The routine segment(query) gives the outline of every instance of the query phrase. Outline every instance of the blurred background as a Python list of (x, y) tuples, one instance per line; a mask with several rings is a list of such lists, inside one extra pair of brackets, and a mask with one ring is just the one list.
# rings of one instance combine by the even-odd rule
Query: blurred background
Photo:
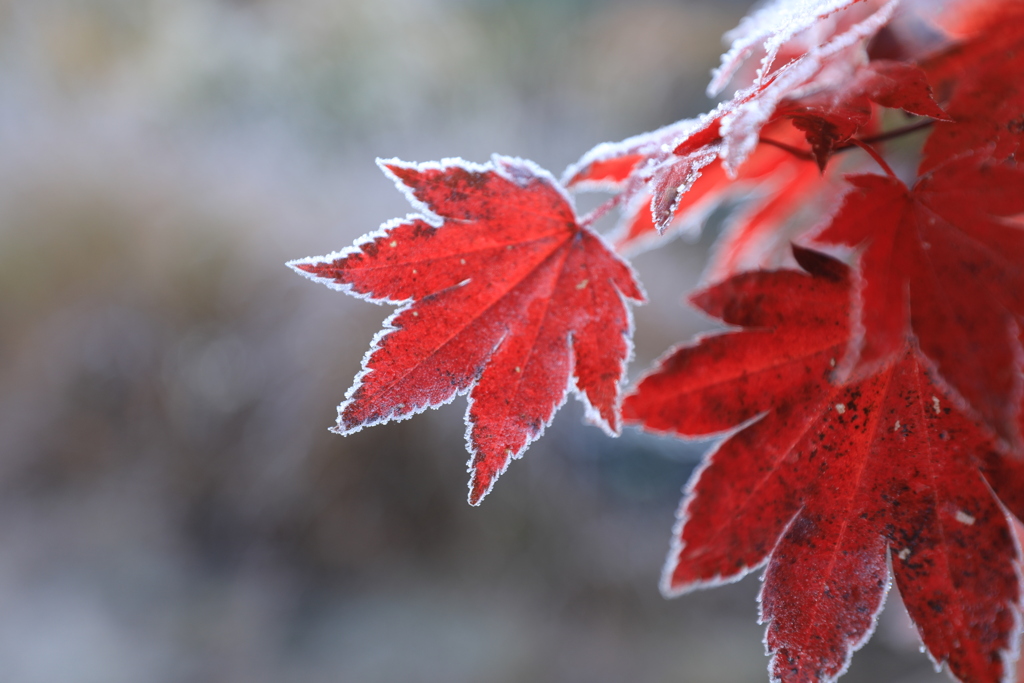
[[(337, 250), (410, 208), (373, 164), (375, 156), (424, 161), (455, 155), (482, 162), (495, 152), (532, 158), (557, 174), (589, 148), (707, 110), (703, 88), (721, 50), (720, 37), (748, 8), (739, 1), (601, 0), (0, 0), (0, 683), (228, 682), (461, 683), (668, 681), (722, 683), (767, 681), (753, 576), (733, 586), (667, 601), (656, 590), (681, 489), (706, 446), (628, 434), (616, 441), (581, 423), (582, 410), (570, 401), (545, 437), (509, 469), (480, 509), (467, 506), (462, 401), (408, 421), (341, 438), (326, 431), (373, 335), (389, 311), (317, 286), (284, 268), (285, 260)], [(679, 242), (635, 260), (653, 303), (637, 311), (637, 354), (631, 377), (668, 347), (710, 324), (679, 303), (699, 275), (711, 237), (692, 245)], [(888, 609), (878, 635), (857, 658), (844, 681), (938, 681), (899, 609)]]

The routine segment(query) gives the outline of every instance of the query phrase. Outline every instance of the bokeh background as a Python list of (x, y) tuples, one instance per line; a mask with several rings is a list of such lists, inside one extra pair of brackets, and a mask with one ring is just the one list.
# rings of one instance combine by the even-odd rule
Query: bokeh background
[[(747, 10), (741, 1), (599, 0), (0, 0), (0, 683), (242, 682), (443, 683), (766, 682), (756, 579), (667, 602), (656, 590), (681, 489), (706, 446), (628, 433), (616, 441), (581, 423), (581, 409), (571, 401), (542, 440), (510, 468), (480, 509), (467, 506), (462, 401), (408, 421), (341, 438), (326, 431), (373, 335), (389, 311), (317, 286), (284, 268), (285, 260), (339, 249), (409, 207), (373, 164), (374, 158), (486, 160), (493, 151), (531, 158), (557, 173), (594, 144), (647, 130), (710, 108), (702, 89), (721, 49), (720, 36)], [(637, 311), (637, 372), (670, 345), (710, 325), (681, 305), (681, 296), (697, 281), (715, 225), (697, 244), (677, 242), (635, 260), (653, 303)], [(941, 681), (918, 648), (893, 591), (877, 637), (857, 657), (845, 681)]]

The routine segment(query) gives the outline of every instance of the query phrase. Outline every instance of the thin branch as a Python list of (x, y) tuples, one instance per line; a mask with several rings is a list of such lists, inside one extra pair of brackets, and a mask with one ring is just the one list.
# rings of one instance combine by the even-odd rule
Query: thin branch
[(935, 120), (928, 118), (903, 127), (894, 129), (872, 136), (865, 137), (860, 139), (861, 142), (872, 144), (886, 141), (928, 128), (935, 124)]
[[(932, 119), (925, 119), (903, 127), (890, 130), (879, 134), (858, 139), (851, 138), (842, 144), (837, 146), (833, 150), (832, 154), (855, 148), (868, 149), (867, 145), (888, 141), (931, 127), (936, 122)], [(816, 161), (816, 157), (809, 151), (780, 142), (767, 137), (761, 136), (759, 142), (781, 149), (802, 160), (809, 161)], [(868, 152), (879, 161), (877, 153), (873, 148)], [(882, 161), (883, 169), (888, 167)]]
[(808, 161), (814, 161), (815, 158), (811, 152), (763, 136), (759, 136), (759, 142), (761, 143), (773, 146), (787, 152), (796, 157)]

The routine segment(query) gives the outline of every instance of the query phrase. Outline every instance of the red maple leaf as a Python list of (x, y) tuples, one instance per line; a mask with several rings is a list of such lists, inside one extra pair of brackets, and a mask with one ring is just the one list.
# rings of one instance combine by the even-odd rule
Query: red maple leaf
[(756, 71), (750, 80), (763, 82), (780, 67), (797, 59), (819, 41), (822, 31), (834, 35), (848, 29), (852, 21), (863, 19), (863, 13), (872, 11), (881, 3), (876, 0), (811, 0), (797, 6), (793, 3), (778, 0), (766, 4), (744, 18), (737, 27), (726, 33), (725, 39), (732, 41), (729, 50), (722, 56), (720, 66), (714, 69), (707, 91), (711, 97), (723, 91), (755, 53), (760, 53)]
[[(622, 249), (651, 242), (651, 233), (696, 228), (710, 210), (726, 199), (752, 189), (750, 180), (759, 179), (773, 197), (762, 195), (766, 212), (753, 205), (747, 219), (731, 231), (728, 249), (734, 255), (721, 263), (752, 261), (742, 252), (763, 247), (767, 236), (804, 199), (826, 188), (827, 182), (814, 183), (801, 172), (790, 183), (781, 183), (770, 173), (776, 166), (791, 166), (810, 154), (823, 172), (833, 152), (853, 145), (852, 137), (877, 123), (879, 106), (900, 109), (913, 114), (945, 120), (947, 116), (933, 100), (925, 73), (914, 64), (877, 60), (868, 63), (864, 43), (889, 21), (895, 5), (890, 2), (864, 3), (836, 0), (810, 2), (796, 13), (784, 3), (773, 3), (754, 15), (761, 23), (744, 23), (748, 30), (737, 33), (735, 46), (724, 59), (720, 76), (732, 76), (755, 42), (763, 40), (765, 53), (755, 82), (699, 120), (684, 121), (616, 143), (598, 145), (565, 172), (565, 183), (575, 189), (621, 192), (618, 202), (624, 217), (615, 242)], [(833, 31), (808, 37), (800, 50), (789, 43), (829, 17)], [(794, 124), (811, 147), (806, 153), (792, 147)], [(779, 149), (765, 149), (766, 142), (781, 146), (799, 157), (785, 159)], [(716, 263), (708, 272), (729, 272)], [(642, 214), (644, 205), (649, 205), (650, 218)]]
[(823, 170), (833, 153), (871, 123), (875, 112), (874, 104), (940, 120), (948, 120), (946, 113), (933, 101), (931, 90), (924, 71), (912, 64), (882, 60), (876, 60), (855, 71), (850, 80), (841, 87), (816, 93), (810, 96), (784, 100), (777, 108), (773, 118), (791, 118), (797, 127), (804, 132), (819, 167)]
[[(734, 217), (731, 233), (766, 232), (778, 226), (779, 220), (766, 220), (768, 216), (757, 214), (763, 204), (773, 203), (776, 195), (785, 193), (794, 184), (803, 185), (805, 180), (820, 176), (806, 158), (793, 154), (791, 146), (801, 142), (803, 135), (788, 122), (781, 121), (765, 129), (777, 145), (761, 144), (731, 178), (718, 158), (710, 162), (692, 182), (688, 190), (678, 198), (671, 221), (663, 231), (658, 232), (652, 215), (650, 194), (646, 191), (637, 194), (621, 211), (622, 219), (610, 239), (621, 253), (636, 252), (659, 244), (663, 238), (678, 233), (693, 235), (698, 234), (706, 217), (717, 207), (730, 200), (746, 198), (745, 215)], [(592, 165), (574, 179), (571, 188), (595, 188), (616, 189), (609, 181), (612, 172), (622, 173), (623, 163), (616, 168), (616, 159), (612, 158)], [(594, 177), (595, 173), (608, 173), (601, 182)], [(757, 230), (747, 226), (748, 222), (756, 223), (761, 229)], [(776, 214), (779, 219), (790, 212), (783, 211)], [(807, 194), (802, 192), (798, 199), (805, 200)], [(779, 144), (790, 148), (780, 148)]]
[[(693, 181), (686, 181), (710, 162), (706, 160), (709, 150), (721, 157), (726, 170), (735, 177), (763, 141), (761, 131), (773, 123), (790, 121), (803, 133), (822, 172), (834, 152), (875, 121), (877, 105), (942, 120), (949, 120), (944, 111), (934, 102), (926, 75), (917, 65), (881, 60), (861, 65), (857, 59), (863, 52), (862, 44), (889, 19), (884, 8), (849, 30), (858, 42), (851, 46), (847, 35), (838, 36), (828, 43), (783, 67), (773, 78), (740, 94), (707, 117), (704, 125), (676, 142), (672, 156), (666, 156), (655, 164), (657, 171), (651, 173), (652, 211), (659, 227), (669, 220), (679, 201), (677, 194), (688, 190)], [(829, 73), (829, 78), (820, 77), (819, 73)]]
[(624, 419), (653, 431), (693, 437), (735, 430), (711, 455), (688, 488), (662, 589), (671, 595), (734, 580), (767, 563), (760, 601), (773, 678), (787, 683), (836, 680), (871, 633), (888, 587), (887, 554), (900, 593), (930, 655), (963, 681), (998, 681), (1008, 672), (1019, 615), (1018, 557), (1007, 516), (990, 487), (1019, 515), (1023, 510), (1024, 463), (1000, 455), (989, 432), (960, 410), (910, 336), (904, 336), (901, 351), (870, 376), (841, 387), (830, 380), (849, 337), (850, 274), (844, 265), (815, 253), (797, 249), (796, 257), (811, 274), (791, 270), (742, 274), (692, 297), (695, 305), (741, 330), (711, 336), (669, 353), (623, 403)]
[(1005, 439), (1016, 445), (1020, 443), (1018, 420), (1024, 360), (1018, 329), (1024, 314), (1024, 229), (1006, 218), (1024, 212), (1024, 172), (1011, 164), (996, 163), (979, 153), (950, 159), (920, 178), (911, 190), (893, 176), (861, 175), (848, 178), (854, 187), (826, 228), (814, 238), (819, 242), (860, 248), (854, 331), (839, 374), (864, 377), (902, 353), (908, 332), (913, 331), (925, 355), (936, 364), (941, 376)]
[[(804, 31), (815, 37), (780, 66), (776, 66), (778, 50), (793, 34), (786, 16), (797, 14), (786, 2), (777, 2), (765, 9), (779, 8), (782, 21), (778, 28), (769, 21), (764, 31), (766, 55), (752, 85), (740, 91), (702, 119), (702, 124), (689, 135), (676, 141), (673, 150), (676, 159), (667, 159), (654, 177), (652, 191), (656, 198), (667, 193), (666, 202), (670, 201), (678, 181), (704, 166), (705, 150), (713, 150), (723, 161), (729, 174), (733, 174), (757, 147), (760, 130), (778, 115), (786, 115), (778, 108), (785, 102), (799, 100), (825, 93), (839, 94), (832, 99), (845, 99), (843, 94), (858, 95), (849, 86), (858, 80), (866, 58), (866, 43), (891, 20), (897, 4), (889, 0), (862, 3), (834, 0), (819, 0), (800, 7), (799, 13), (811, 22)], [(838, 21), (823, 33), (806, 30), (817, 24), (819, 29), (826, 29), (819, 21), (841, 10), (851, 12), (846, 21)], [(829, 8), (829, 14), (820, 13), (812, 21), (812, 15), (823, 8)], [(918, 102), (922, 99), (916, 94), (908, 100)]]
[(350, 433), (371, 425), (409, 417), (468, 392), (467, 441), (471, 456), (470, 502), (477, 505), (506, 466), (540, 436), (571, 389), (587, 405), (589, 418), (613, 434), (619, 432), (619, 386), (631, 348), (632, 326), (626, 300), (642, 302), (645, 298), (631, 271), (592, 231), (578, 224), (572, 205), (551, 176), (527, 161), (497, 156), (483, 167), (449, 159), (439, 164), (382, 163), (383, 168), (425, 214), (390, 223), (344, 252), (294, 261), (290, 265), (306, 276), (372, 301), (402, 304), (375, 339), (361, 372), (340, 408), (336, 432)]
[[(650, 195), (642, 193), (622, 210), (620, 223), (609, 238), (621, 253), (631, 253), (657, 246), (676, 234), (698, 235), (708, 214), (724, 203), (739, 199), (743, 203), (725, 221), (704, 273), (704, 282), (716, 282), (740, 271), (782, 265), (789, 253), (788, 242), (816, 224), (818, 220), (808, 208), (821, 209), (832, 204), (842, 193), (842, 184), (830, 167), (824, 173), (812, 162), (812, 154), (794, 148), (805, 136), (787, 120), (778, 120), (764, 129), (771, 142), (759, 145), (733, 178), (729, 177), (720, 160), (713, 160), (679, 199), (673, 219), (663, 234), (657, 231), (650, 209)], [(597, 186), (593, 173), (608, 173), (603, 180), (607, 184), (615, 165), (598, 163), (590, 167), (580, 180), (585, 186)]]
[(1024, 5), (1017, 1), (1009, 2), (1002, 0), (981, 5), (978, 12), (964, 16), (964, 21), (981, 24), (972, 29), (973, 37), (936, 56), (925, 64), (928, 75), (941, 91), (949, 95), (948, 112), (954, 122), (938, 124), (926, 143), (920, 172), (927, 172), (952, 157), (968, 152), (985, 150), (1001, 161), (1015, 157), (1024, 145), (1024, 80), (1020, 75), (1024, 70)]

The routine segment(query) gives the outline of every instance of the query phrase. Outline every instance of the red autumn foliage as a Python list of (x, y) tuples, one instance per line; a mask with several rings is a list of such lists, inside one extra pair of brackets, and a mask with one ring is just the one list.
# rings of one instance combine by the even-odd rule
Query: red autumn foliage
[(874, 175), (855, 175), (847, 178), (853, 188), (827, 228), (814, 238), (819, 242), (861, 248), (855, 305), (861, 330), (852, 336), (839, 374), (861, 377), (873, 374), (879, 366), (902, 352), (907, 329), (912, 329), (924, 353), (936, 364), (941, 375), (1002, 437), (1019, 445), (1017, 397), (1021, 396), (1024, 353), (1019, 340), (1018, 323), (1024, 315), (1024, 231), (1004, 218), (1024, 212), (1024, 171), (1013, 164), (993, 163), (987, 154), (976, 153), (951, 159), (919, 179), (911, 190), (896, 178)]
[(470, 394), (467, 437), (472, 452), (469, 502), (476, 504), (490, 489), (496, 477), (540, 435), (572, 388), (587, 405), (593, 419), (613, 434), (619, 432), (619, 394), (633, 331), (625, 299), (640, 302), (645, 299), (629, 268), (590, 230), (578, 225), (572, 206), (550, 176), (530, 164), (497, 156), (491, 165), (478, 167), (455, 162), (415, 165), (392, 162), (383, 165), (414, 201), (442, 220), (439, 228), (422, 216), (395, 223), (350, 250), (325, 257), (292, 262), (296, 270), (374, 301), (408, 302), (391, 317), (364, 362), (364, 371), (340, 408), (336, 432), (345, 433), (414, 414), (450, 401), (457, 394)]
[(740, 427), (709, 458), (684, 501), (676, 546), (666, 571), (664, 589), (669, 595), (732, 580), (767, 562), (761, 601), (774, 677), (795, 681), (831, 680), (847, 668), (851, 654), (872, 631), (888, 585), (887, 548), (891, 548), (894, 579), (931, 655), (963, 680), (1001, 680), (1005, 672), (1002, 656), (1013, 640), (1020, 592), (1016, 573), (1017, 559), (1009, 522), (989, 487), (999, 490), (1004, 480), (985, 480), (986, 465), (1021, 479), (1024, 463), (1000, 453), (988, 429), (964, 415), (957, 398), (942, 389), (929, 362), (908, 333), (889, 362), (863, 380), (840, 385), (832, 381), (833, 369), (849, 338), (850, 279), (845, 266), (807, 251), (797, 257), (813, 271), (811, 276), (794, 271), (759, 271), (742, 274), (691, 297), (696, 306), (742, 330), (709, 337), (671, 352), (652, 373), (642, 379), (623, 407), (626, 420), (655, 431), (697, 437)]
[[(761, 605), (773, 681), (835, 681), (871, 633), (892, 575), (929, 655), (963, 682), (994, 683), (1011, 677), (1021, 612), (1020, 553), (1011, 524), (1024, 516), (1024, 343), (1024, 173), (1016, 158), (1024, 138), (1024, 4), (1010, 0), (774, 0), (736, 28), (710, 90), (737, 83), (736, 93), (705, 116), (592, 149), (564, 173), (562, 183), (529, 162), (501, 157), (484, 166), (459, 161), (382, 164), (422, 214), (389, 223), (343, 252), (291, 262), (302, 274), (368, 300), (401, 306), (377, 336), (338, 414), (339, 433), (407, 417), (466, 393), (471, 503), (479, 503), (505, 468), (539, 437), (571, 390), (586, 404), (589, 419), (617, 435), (621, 422), (686, 438), (726, 435), (688, 486), (662, 587), (668, 596), (719, 584), (765, 566)], [(632, 344), (628, 302), (643, 303), (643, 292), (621, 254), (662, 244), (674, 233), (697, 231), (712, 208), (739, 201), (704, 276), (710, 286), (690, 298), (696, 306), (735, 328), (673, 350), (620, 403), (620, 388)], [(612, 197), (588, 217), (577, 218), (569, 192), (607, 191)], [(606, 243), (590, 226), (612, 209), (621, 219)], [(915, 177), (906, 178), (915, 154), (896, 139), (926, 135)]]

